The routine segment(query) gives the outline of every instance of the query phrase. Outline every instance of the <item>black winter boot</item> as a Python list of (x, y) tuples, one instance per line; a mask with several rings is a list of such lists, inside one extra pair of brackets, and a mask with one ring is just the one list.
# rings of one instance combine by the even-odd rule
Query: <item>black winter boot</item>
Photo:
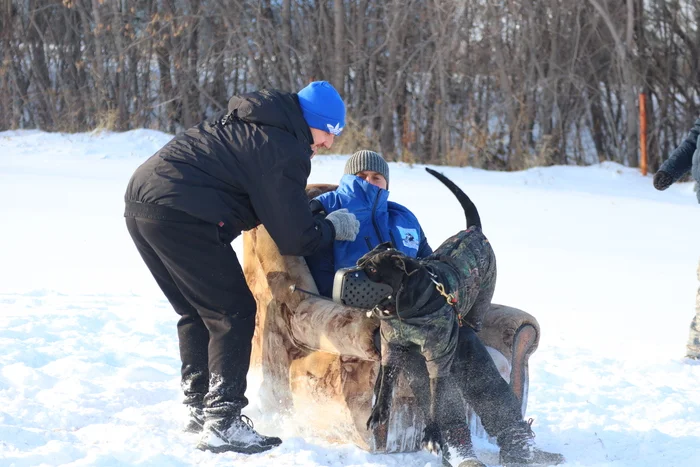
[(204, 424), (201, 437), (197, 449), (206, 450), (217, 453), (231, 451), (248, 454), (252, 454), (266, 451), (281, 444), (282, 440), (277, 437), (270, 437), (259, 434), (254, 430), (252, 421), (246, 415), (218, 416), (208, 415)]
[(443, 456), (443, 460), (448, 462), (443, 462), (443, 466), (460, 467), (487, 467), (477, 457), (473, 449), (469, 427), (465, 424), (445, 431), (445, 440), (446, 444)]
[(201, 433), (205, 420), (203, 409), (201, 407), (188, 405), (189, 416), (188, 420), (183, 430), (184, 431), (190, 433)]
[(528, 422), (520, 421), (500, 433), (497, 438), (497, 442), (500, 448), (500, 461), (503, 466), (508, 467), (537, 466), (549, 466), (561, 464), (565, 461), (563, 455), (556, 453), (552, 453), (541, 450), (535, 446), (533, 440), (535, 436), (531, 428), (532, 418)]

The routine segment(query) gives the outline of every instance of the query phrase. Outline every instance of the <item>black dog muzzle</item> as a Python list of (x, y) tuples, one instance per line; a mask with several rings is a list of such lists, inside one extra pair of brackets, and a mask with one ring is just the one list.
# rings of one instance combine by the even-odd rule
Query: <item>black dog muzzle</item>
[(339, 269), (334, 276), (333, 301), (340, 303), (347, 306), (371, 310), (384, 299), (392, 295), (393, 291), (392, 287), (388, 285), (370, 280), (362, 267), (356, 266), (355, 267), (343, 268)]

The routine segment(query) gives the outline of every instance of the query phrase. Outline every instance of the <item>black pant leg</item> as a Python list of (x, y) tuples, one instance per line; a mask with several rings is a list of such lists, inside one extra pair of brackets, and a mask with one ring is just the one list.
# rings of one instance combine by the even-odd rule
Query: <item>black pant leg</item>
[[(199, 338), (181, 343), (181, 347), (191, 348), (190, 354), (204, 354), (204, 343), (208, 344), (206, 351), (208, 356), (209, 390), (203, 401), (207, 409), (221, 413), (236, 413), (248, 403), (244, 395), (246, 388), (246, 378), (250, 362), (251, 344), (255, 322), (256, 304), (246, 282), (236, 255), (229, 243), (221, 243), (216, 225), (204, 223), (181, 223), (137, 218), (135, 221), (139, 232), (152, 248), (186, 301), (196, 310), (208, 333), (208, 342)], [(184, 331), (194, 324), (194, 320), (182, 323)]]
[(463, 390), (466, 401), (479, 416), (485, 429), (489, 435), (495, 436), (505, 429), (522, 420), (520, 403), (508, 384), (501, 376), (486, 348), (472, 328), (461, 326), (456, 358), (453, 364), (453, 374), (457, 383)]
[(188, 405), (201, 406), (209, 387), (208, 351), (209, 333), (203, 321), (196, 310), (187, 300), (180, 291), (172, 277), (156, 253), (139, 231), (135, 218), (126, 218), (127, 228), (141, 256), (164, 294), (174, 309), (180, 316), (177, 326), (181, 361), (181, 384), (185, 397), (184, 403)]

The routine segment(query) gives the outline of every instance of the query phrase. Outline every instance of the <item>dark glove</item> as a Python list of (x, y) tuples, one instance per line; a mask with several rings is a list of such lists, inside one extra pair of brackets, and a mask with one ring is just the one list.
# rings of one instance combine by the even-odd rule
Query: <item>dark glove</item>
[(351, 213), (346, 209), (340, 209), (327, 215), (326, 219), (332, 223), (335, 229), (335, 240), (354, 241), (359, 232), (360, 224), (355, 215)]
[(661, 191), (667, 189), (673, 182), (673, 178), (669, 173), (662, 171), (658, 171), (653, 178), (653, 184), (656, 189)]

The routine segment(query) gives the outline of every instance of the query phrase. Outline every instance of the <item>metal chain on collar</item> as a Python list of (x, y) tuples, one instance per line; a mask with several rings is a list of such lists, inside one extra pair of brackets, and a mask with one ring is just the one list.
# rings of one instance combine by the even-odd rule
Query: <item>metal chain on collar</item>
[(436, 289), (440, 295), (444, 297), (446, 301), (446, 303), (454, 308), (457, 315), (458, 323), (459, 327), (463, 327), (463, 321), (461, 313), (456, 309), (457, 300), (453, 293), (447, 293), (445, 287), (442, 283), (437, 281), (437, 277), (433, 272), (426, 268), (430, 277), (430, 279), (435, 285)]

